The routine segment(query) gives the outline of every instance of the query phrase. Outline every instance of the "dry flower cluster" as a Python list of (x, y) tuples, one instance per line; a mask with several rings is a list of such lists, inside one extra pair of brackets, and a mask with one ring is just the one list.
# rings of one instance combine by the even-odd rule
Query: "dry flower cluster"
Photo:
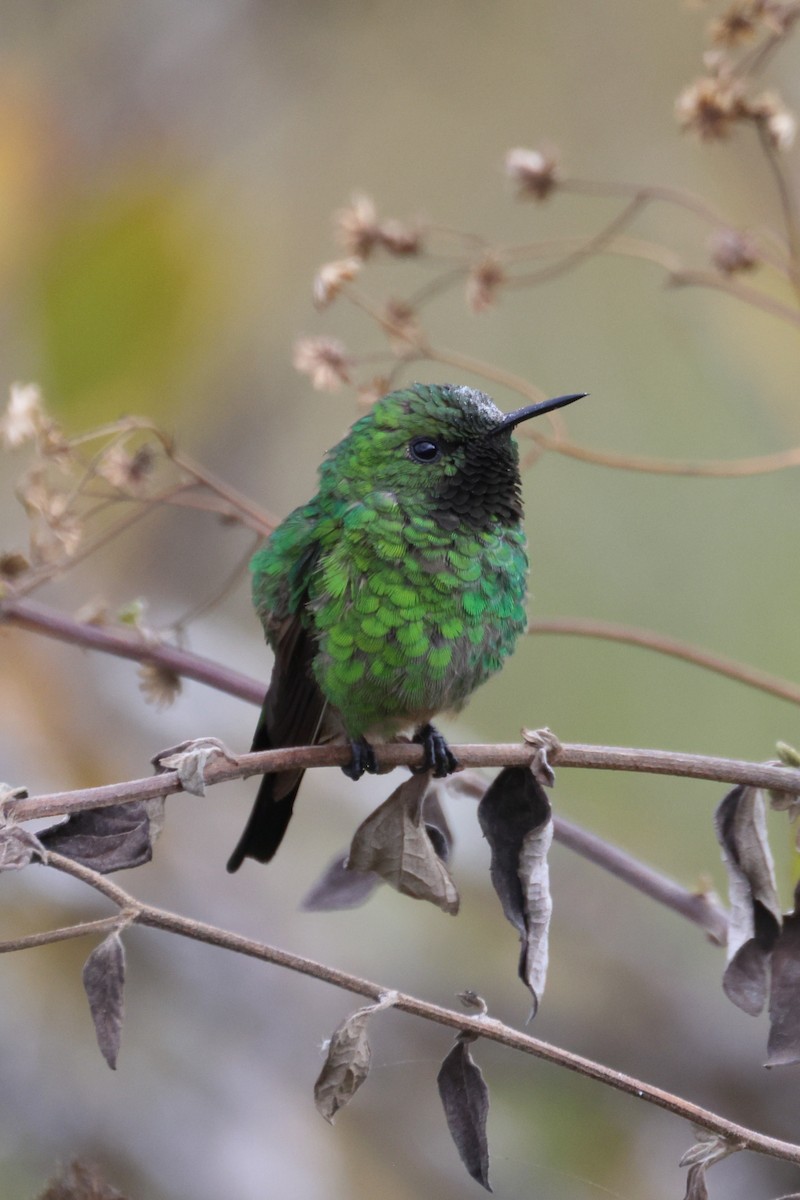
[[(515, 147), (506, 154), (505, 169), (519, 199), (541, 202), (559, 193), (620, 199), (620, 212), (590, 238), (509, 246), (495, 244), (477, 235), (417, 220), (405, 222), (380, 216), (374, 200), (360, 193), (336, 217), (336, 238), (349, 257), (322, 266), (312, 289), (318, 308), (342, 298), (364, 312), (384, 335), (383, 347), (356, 355), (333, 335), (303, 336), (294, 347), (294, 365), (321, 392), (352, 386), (363, 407), (394, 385), (403, 370), (426, 360), (473, 372), (517, 390), (526, 400), (540, 397), (535, 388), (494, 366), (436, 346), (425, 331), (424, 310), (431, 301), (461, 286), (469, 310), (478, 315), (497, 305), (504, 293), (541, 284), (577, 267), (590, 256), (602, 254), (637, 258), (659, 265), (668, 284), (721, 290), (798, 328), (800, 318), (800, 217), (783, 161), (795, 138), (796, 119), (773, 90), (759, 87), (759, 77), (800, 17), (800, 3), (740, 0), (709, 22), (710, 48), (704, 57), (705, 74), (682, 90), (675, 103), (678, 124), (707, 141), (725, 138), (737, 124), (754, 127), (776, 183), (786, 228), (781, 232), (741, 229), (695, 196), (665, 187), (634, 187), (571, 177), (562, 169), (556, 149)], [(708, 264), (685, 264), (670, 246), (632, 235), (631, 228), (644, 209), (657, 201), (686, 210), (710, 228)], [(552, 434), (525, 431), (539, 446), (618, 468), (704, 473), (705, 464), (677, 464), (599, 455), (566, 439), (561, 420), (554, 418)], [(374, 296), (364, 289), (365, 269), (381, 250), (387, 260), (411, 257), (425, 280), (405, 295)], [(764, 287), (747, 287), (737, 277), (764, 271)], [(786, 302), (775, 296), (774, 278), (786, 285)], [(724, 473), (722, 463), (707, 464), (710, 475)], [(740, 465), (730, 463), (730, 473), (737, 474)]]

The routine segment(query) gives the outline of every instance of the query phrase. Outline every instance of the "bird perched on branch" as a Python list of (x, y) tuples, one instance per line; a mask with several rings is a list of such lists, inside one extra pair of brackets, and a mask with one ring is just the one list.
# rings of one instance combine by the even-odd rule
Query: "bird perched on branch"
[[(353, 754), (344, 772), (354, 779), (377, 769), (372, 744), (410, 728), (425, 750), (425, 767), (440, 777), (458, 766), (444, 738), (430, 722), (440, 710), (459, 710), (478, 686), (499, 669), (524, 629), (527, 567), (517, 447), (510, 434), (519, 423), (575, 401), (586, 393), (566, 395), (504, 414), (486, 394), (463, 386), (416, 384), (384, 396), (329, 453), (321, 467), (318, 494), (279, 525), (252, 561), (254, 603), (276, 660), (252, 746), (253, 751), (346, 738)], [(227, 865), (233, 873), (247, 856), (265, 863), (273, 857), (286, 831), (304, 770), (294, 769), (264, 775), (249, 821)]]

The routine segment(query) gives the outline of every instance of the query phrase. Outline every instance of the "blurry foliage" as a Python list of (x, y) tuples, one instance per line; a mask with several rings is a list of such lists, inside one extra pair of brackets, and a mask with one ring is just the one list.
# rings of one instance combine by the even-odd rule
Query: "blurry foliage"
[(178, 197), (167, 181), (144, 188), (138, 175), (133, 186), (123, 180), (99, 203), (76, 195), (62, 213), (42, 254), (32, 296), (41, 336), (41, 377), (58, 411), (69, 415), (71, 427), (79, 429), (102, 420), (106, 414), (133, 409), (138, 412), (163, 414), (169, 411), (175, 373), (184, 353), (199, 336), (197, 295), (208, 287), (206, 267), (187, 238)]

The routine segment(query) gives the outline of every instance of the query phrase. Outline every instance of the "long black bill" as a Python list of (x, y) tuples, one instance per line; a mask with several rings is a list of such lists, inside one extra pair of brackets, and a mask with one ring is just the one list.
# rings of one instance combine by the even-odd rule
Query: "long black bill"
[(506, 415), (500, 424), (491, 431), (491, 436), (513, 429), (519, 424), (529, 419), (568, 405), (588, 395), (588, 393), (575, 393), (554, 398), (518, 409)]

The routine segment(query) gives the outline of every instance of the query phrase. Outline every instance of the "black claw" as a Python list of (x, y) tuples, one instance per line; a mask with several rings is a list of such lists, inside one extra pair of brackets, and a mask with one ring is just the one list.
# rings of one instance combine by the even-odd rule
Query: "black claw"
[(342, 767), (344, 774), (353, 780), (358, 780), (366, 773), (377, 773), (378, 767), (373, 748), (364, 738), (351, 741), (351, 759), (349, 763)]
[(420, 771), (431, 771), (435, 778), (442, 778), (456, 771), (460, 764), (450, 749), (443, 735), (431, 724), (427, 724), (418, 729), (414, 736), (413, 741), (424, 746), (424, 760)]

